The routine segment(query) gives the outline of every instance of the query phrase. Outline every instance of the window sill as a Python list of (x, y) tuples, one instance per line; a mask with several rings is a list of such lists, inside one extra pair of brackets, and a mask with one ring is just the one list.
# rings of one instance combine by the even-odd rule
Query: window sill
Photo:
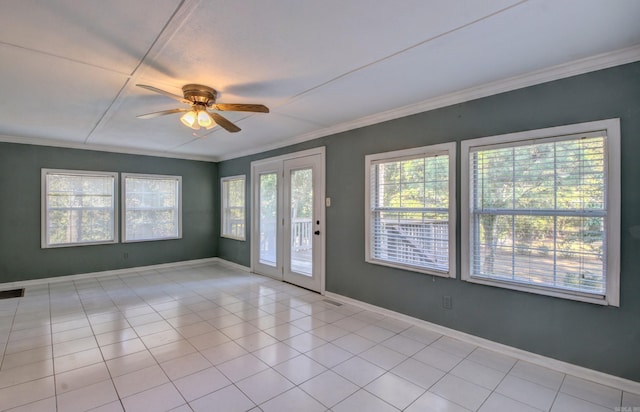
[(85, 242), (70, 243), (50, 244), (42, 244), (40, 249), (53, 249), (58, 248), (77, 247), (88, 246), (103, 245), (116, 244), (119, 242), (116, 240), (105, 240), (107, 241)]
[(421, 273), (429, 275), (437, 276), (445, 278), (455, 278), (455, 274), (452, 276), (450, 272), (440, 271), (433, 269), (425, 268), (414, 266), (408, 265), (404, 265), (391, 262), (374, 259), (365, 259), (366, 262), (372, 264), (400, 269), (413, 272)]
[(619, 306), (610, 304), (606, 296), (596, 295), (592, 295), (584, 293), (558, 290), (542, 286), (529, 285), (513, 283), (506, 281), (502, 281), (491, 279), (467, 276), (463, 275), (462, 280), (470, 283), (474, 283), (506, 289), (559, 298), (607, 306)]
[(246, 241), (246, 237), (237, 237), (229, 235), (220, 235), (221, 238), (224, 238), (239, 241)]
[(126, 240), (122, 240), (122, 243), (134, 243), (145, 242), (158, 241), (173, 240), (177, 240), (182, 239), (182, 235), (177, 237), (173, 237), (157, 238), (142, 239)]

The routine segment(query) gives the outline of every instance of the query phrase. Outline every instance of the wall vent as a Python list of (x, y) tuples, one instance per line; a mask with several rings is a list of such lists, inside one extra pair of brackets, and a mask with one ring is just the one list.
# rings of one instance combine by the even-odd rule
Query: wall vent
[(22, 289), (14, 289), (10, 290), (0, 291), (0, 299), (6, 299), (19, 297), (23, 297), (25, 289), (21, 288)]

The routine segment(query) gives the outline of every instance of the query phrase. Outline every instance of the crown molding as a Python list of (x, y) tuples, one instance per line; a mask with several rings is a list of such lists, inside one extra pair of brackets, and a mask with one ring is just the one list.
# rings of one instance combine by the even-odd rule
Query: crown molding
[(591, 72), (638, 61), (640, 60), (640, 45), (634, 46), (581, 59), (516, 76), (488, 83), (478, 86), (435, 97), (424, 101), (379, 113), (296, 136), (285, 141), (233, 153), (217, 157), (217, 161), (229, 160), (280, 148), (339, 133), (440, 108), (473, 100), (519, 89)]
[(0, 135), (0, 143), (12, 143), (29, 145), (44, 146), (63, 148), (115, 153), (159, 157), (210, 162), (215, 162), (219, 160), (214, 157), (184, 154), (172, 153), (168, 152), (138, 149), (116, 146), (112, 146), (92, 144), (88, 144), (57, 140), (40, 138)]
[(640, 44), (631, 47), (597, 55), (525, 74), (496, 81), (429, 99), (417, 103), (386, 111), (292, 137), (280, 142), (254, 147), (250, 149), (220, 156), (209, 156), (182, 154), (171, 152), (147, 150), (116, 146), (112, 146), (39, 138), (0, 135), (0, 142), (14, 143), (107, 152), (212, 162), (218, 162), (238, 158), (285, 147), (315, 139), (332, 135), (448, 106), (544, 83), (630, 63), (640, 61)]

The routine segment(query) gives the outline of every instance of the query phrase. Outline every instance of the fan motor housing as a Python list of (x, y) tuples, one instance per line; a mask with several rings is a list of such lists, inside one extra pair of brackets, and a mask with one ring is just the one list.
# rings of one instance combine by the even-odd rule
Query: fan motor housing
[(200, 103), (205, 104), (209, 106), (216, 102), (217, 95), (217, 91), (210, 87), (198, 84), (188, 84), (182, 87), (184, 98), (191, 101), (195, 103)]

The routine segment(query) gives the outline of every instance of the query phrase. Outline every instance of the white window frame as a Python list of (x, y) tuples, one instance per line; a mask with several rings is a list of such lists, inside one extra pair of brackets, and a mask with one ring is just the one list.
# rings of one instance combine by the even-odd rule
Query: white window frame
[[(131, 243), (151, 241), (182, 239), (182, 177), (180, 176), (149, 174), (125, 173), (121, 173), (122, 201), (122, 243)], [(126, 197), (127, 191), (126, 180), (129, 178), (143, 179), (150, 180), (175, 180), (177, 184), (177, 213), (178, 217), (177, 222), (178, 226), (177, 235), (158, 238), (136, 239), (128, 240), (127, 237), (126, 223), (127, 219), (127, 210)]]
[[(238, 175), (234, 176), (224, 177), (220, 179), (221, 201), (221, 237), (237, 240), (244, 241), (246, 240), (246, 232), (247, 228), (246, 221), (246, 175)], [(226, 233), (225, 231), (227, 220), (229, 217), (227, 211), (229, 208), (227, 193), (225, 189), (225, 184), (236, 181), (242, 181), (242, 192), (243, 224), (244, 229), (242, 232), (242, 236), (236, 236), (231, 233)]]
[[(116, 205), (118, 204), (118, 173), (114, 172), (105, 172), (91, 171), (43, 168), (41, 171), (41, 249), (52, 248), (68, 247), (118, 243), (118, 214)], [(90, 176), (101, 177), (111, 177), (113, 181), (112, 201), (111, 210), (113, 225), (112, 231), (113, 238), (109, 240), (93, 242), (77, 242), (54, 244), (48, 244), (49, 235), (48, 192), (49, 194), (48, 184), (48, 175)]]
[[(561, 298), (604, 305), (619, 306), (620, 264), (620, 161), (621, 157), (620, 136), (620, 119), (603, 120), (494, 136), (461, 141), (461, 201), (462, 205), (461, 222), (462, 229), (461, 256), (461, 276), (464, 281)], [(509, 147), (516, 145), (520, 142), (541, 139), (550, 139), (585, 133), (604, 132), (605, 140), (606, 202), (605, 209), (607, 213), (605, 218), (606, 260), (605, 274), (606, 278), (606, 291), (604, 296), (595, 295), (582, 292), (575, 292), (552, 287), (528, 285), (472, 276), (471, 271), (472, 230), (471, 223), (472, 206), (471, 201), (472, 177), (469, 162), (472, 149), (484, 146)]]
[[(456, 142), (446, 143), (414, 148), (374, 154), (365, 155), (365, 261), (369, 263), (449, 278), (456, 278)], [(436, 155), (448, 155), (449, 161), (449, 200), (448, 213), (449, 217), (448, 224), (448, 252), (449, 266), (448, 271), (440, 271), (433, 269), (397, 263), (374, 258), (371, 251), (372, 243), (371, 212), (371, 167), (373, 163), (387, 162), (412, 158), (431, 157)]]

